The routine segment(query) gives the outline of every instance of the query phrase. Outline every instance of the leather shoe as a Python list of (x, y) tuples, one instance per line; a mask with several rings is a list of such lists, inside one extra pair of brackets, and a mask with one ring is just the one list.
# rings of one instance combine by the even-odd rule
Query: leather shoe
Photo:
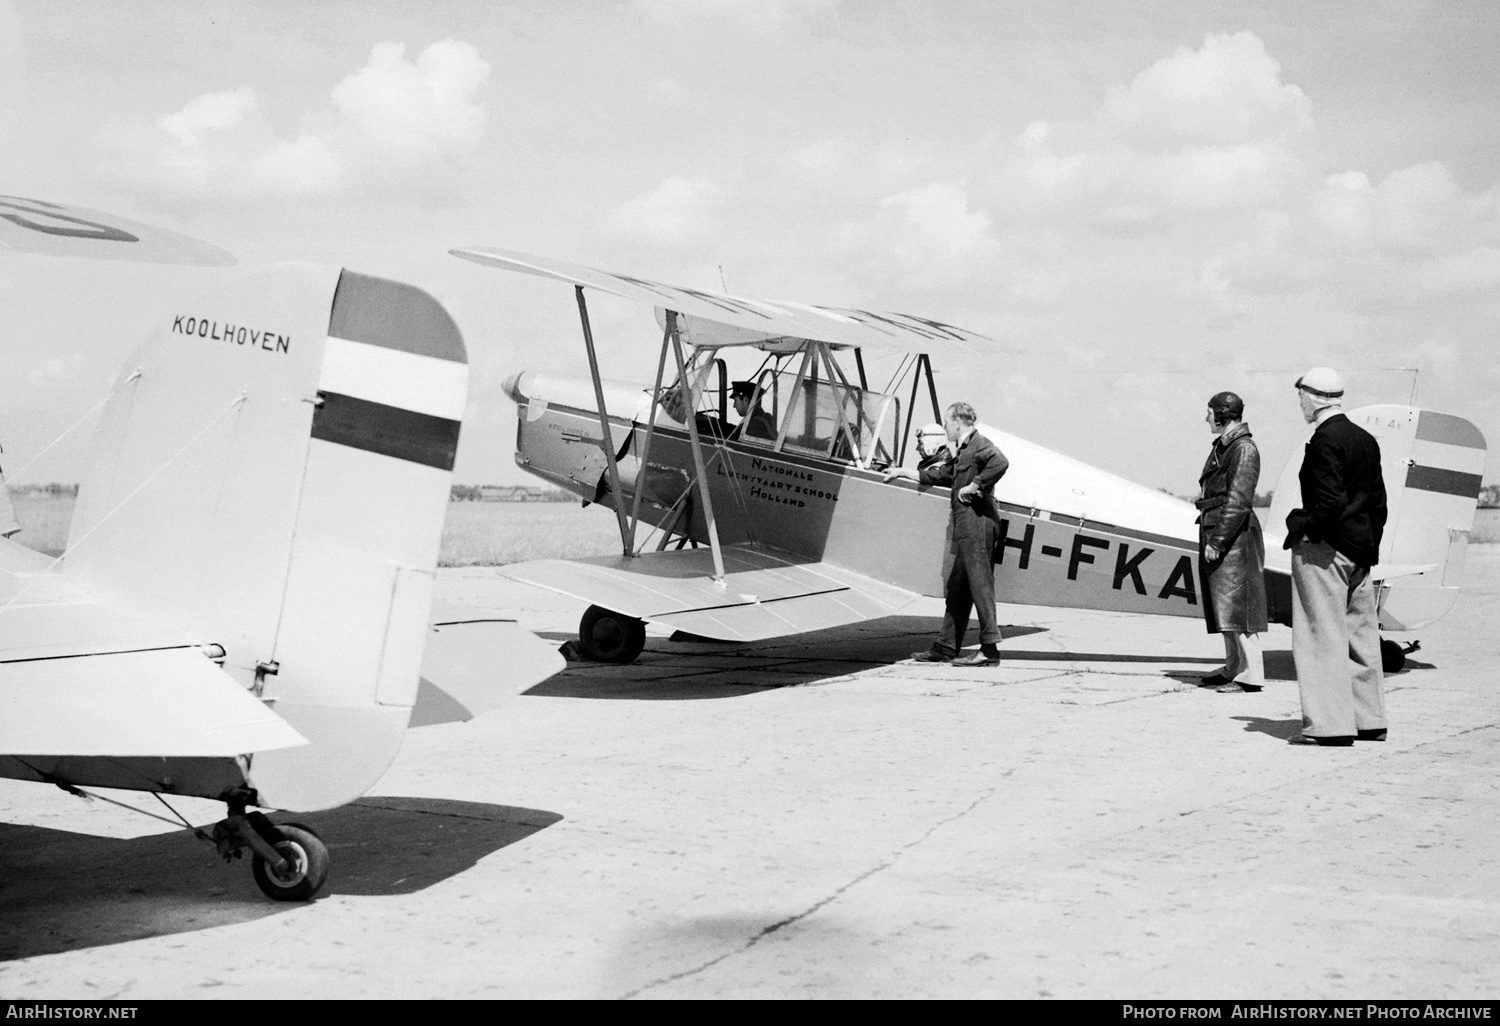
[(1362, 729), (1357, 731), (1356, 739), (1360, 741), (1374, 741), (1383, 742), (1387, 740), (1387, 728), (1377, 728), (1375, 729)]
[(1289, 740), (1289, 744), (1303, 746), (1344, 747), (1351, 747), (1355, 741), (1353, 736), (1339, 736), (1319, 737), (1300, 734)]
[(1216, 688), (1231, 682), (1229, 679), (1221, 674), (1215, 673), (1200, 678), (1200, 686), (1208, 688)]
[(1262, 691), (1262, 686), (1242, 683), (1243, 682), (1230, 681), (1214, 688), (1215, 692), (1228, 694), (1235, 693), (1252, 693)]
[(998, 666), (1000, 661), (999, 653), (989, 654), (980, 651), (968, 655), (955, 657), (952, 661), (952, 665), (964, 667)]
[(934, 650), (926, 650), (912, 653), (911, 660), (917, 662), (947, 662), (951, 661), (953, 657)]

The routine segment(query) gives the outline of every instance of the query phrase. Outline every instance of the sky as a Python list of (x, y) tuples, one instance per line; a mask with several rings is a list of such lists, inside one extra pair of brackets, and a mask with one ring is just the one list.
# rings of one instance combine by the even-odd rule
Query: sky
[[(92, 207), (200, 237), (235, 253), (242, 265), (308, 259), (413, 283), (442, 300), (466, 337), (473, 375), (455, 479), (469, 484), (531, 481), (513, 465), (514, 407), (500, 386), (517, 369), (587, 372), (576, 307), (568, 286), (499, 272), (449, 257), (455, 246), (494, 245), (741, 296), (905, 312), (954, 323), (997, 340), (992, 353), (937, 368), (940, 399), (973, 402), (982, 420), (1156, 488), (1192, 493), (1211, 438), (1203, 421), (1206, 398), (1224, 388), (1241, 393), (1263, 454), (1265, 491), (1304, 433), (1292, 382), (1321, 363), (1345, 372), (1349, 406), (1410, 400), (1473, 420), (1500, 450), (1500, 64), (1500, 7), (1491, 0), (1093, 3), (1062, 0), (706, 0), (246, 2), (0, 0), (0, 192)], [(0, 313), (9, 365), (0, 379), (0, 438), (7, 475), (28, 462), (27, 481), (76, 481), (95, 409), (134, 346), (174, 305), (238, 272), (0, 255)], [(651, 310), (603, 297), (590, 306), (605, 376), (649, 382), (660, 337)], [(872, 360), (871, 379), (882, 384), (895, 362)], [(1500, 457), (1491, 455), (1484, 480), (1500, 480)]]

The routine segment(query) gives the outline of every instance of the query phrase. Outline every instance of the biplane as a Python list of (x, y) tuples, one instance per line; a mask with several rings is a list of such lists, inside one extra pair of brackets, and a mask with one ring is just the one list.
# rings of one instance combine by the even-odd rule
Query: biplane
[[(555, 650), (509, 620), (471, 610), (433, 610), (435, 570), (467, 388), (467, 354), (455, 322), (435, 299), (415, 287), (334, 267), (280, 264), (253, 270), (195, 298), (168, 300), (161, 322), (125, 365), (102, 407), (64, 554), (55, 559), (0, 539), (0, 776), (53, 784), (78, 794), (89, 785), (224, 801), (229, 814), (206, 836), (227, 860), (250, 850), (254, 880), (272, 899), (307, 899), (317, 892), (328, 872), (328, 848), (306, 825), (272, 822), (260, 809), (315, 812), (363, 795), (393, 761), (424, 687), (445, 695), (432, 705), (461, 720), (556, 672), (564, 663)], [(180, 263), (232, 264), (216, 247), (90, 211), (4, 196), (0, 201), (0, 245), (15, 250)]]
[[(570, 284), (575, 292), (590, 376), (527, 372), (512, 375), (505, 387), (518, 405), (517, 464), (544, 479), (615, 512), (622, 542), (620, 554), (509, 565), (502, 574), (590, 603), (580, 622), (580, 650), (590, 659), (629, 662), (643, 650), (646, 622), (702, 638), (745, 642), (812, 631), (895, 613), (921, 596), (940, 596), (948, 519), (948, 491), (885, 478), (884, 471), (905, 461), (918, 407), (943, 420), (932, 361), (998, 351), (996, 341), (945, 323), (902, 314), (759, 300), (684, 287), (500, 249), (475, 247), (449, 251), (466, 261)], [(1008, 456), (1011, 467), (996, 489), (1001, 529), (994, 557), (997, 602), (1201, 617), (1194, 506), (983, 423), (978, 428)], [(1347, 413), (1381, 441), (1391, 514), (1377, 574), (1383, 630), (1411, 631), (1431, 623), (1451, 607), (1474, 514), (1486, 449), (1480, 432), (1463, 418), (1407, 406), (1372, 406)], [(588, 311), (586, 289), (653, 305), (662, 339), (652, 387), (602, 380)], [(1290, 567), (1274, 530), (1297, 495), (1298, 450), (1275, 491), (1267, 582), (1272, 617), (1291, 622)], [(728, 425), (727, 360), (758, 355), (752, 404), (774, 428)], [(872, 389), (865, 372), (864, 352), (901, 359), (889, 386)], [(1406, 651), (1388, 638), (1382, 644), (1388, 668), (1400, 668)]]

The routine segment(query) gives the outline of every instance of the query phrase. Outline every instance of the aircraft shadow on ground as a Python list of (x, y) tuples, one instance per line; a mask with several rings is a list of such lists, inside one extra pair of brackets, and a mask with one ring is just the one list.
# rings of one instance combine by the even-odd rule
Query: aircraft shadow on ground
[[(38, 827), (0, 824), (0, 961), (201, 930), (255, 920), (297, 909), (301, 904), (275, 902), (263, 896), (251, 877), (249, 856), (225, 865), (210, 846), (181, 831), (130, 839), (107, 838)], [(384, 896), (410, 894), (461, 873), (485, 857), (563, 819), (559, 814), (538, 810), (451, 800), (378, 796), (322, 813), (277, 815), (276, 820), (301, 822), (316, 831), (329, 846), (333, 865), (322, 895)]]
[[(647, 639), (647, 648), (635, 662), (622, 666), (570, 659), (566, 669), (522, 693), (529, 696), (622, 700), (658, 700), (681, 701), (733, 698), (791, 686), (805, 686), (909, 659), (913, 650), (926, 647), (941, 626), (941, 618), (897, 615), (788, 637), (750, 643), (723, 642), (680, 636)], [(1047, 631), (1043, 626), (1001, 625), (1006, 639)], [(540, 635), (551, 640), (572, 641), (577, 635), (546, 631)]]
[[(901, 662), (932, 643), (941, 625), (941, 618), (900, 615), (784, 638), (741, 644), (694, 639), (648, 637), (647, 649), (635, 662), (623, 666), (571, 660), (563, 671), (523, 693), (529, 696), (621, 700), (657, 700), (680, 701), (734, 698), (783, 687), (814, 685), (821, 681)], [(1174, 653), (1150, 654), (1040, 650), (1016, 647), (1017, 639), (1049, 631), (1045, 626), (1003, 624), (1002, 660), (1159, 664), (1164, 662), (1201, 664), (1206, 668), (1221, 663), (1218, 659), (1180, 656)], [(552, 631), (541, 636), (560, 642), (573, 641), (574, 634)], [(1197, 683), (1197, 675), (1180, 673), (1171, 675)], [(977, 626), (971, 622), (971, 643), (977, 640)]]

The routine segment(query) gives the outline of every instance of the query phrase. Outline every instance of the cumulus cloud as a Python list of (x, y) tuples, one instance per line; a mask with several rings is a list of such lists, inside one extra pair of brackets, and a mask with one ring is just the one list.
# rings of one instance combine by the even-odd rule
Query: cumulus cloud
[(1249, 289), (1283, 292), (1319, 283), (1351, 301), (1385, 308), (1440, 299), (1491, 300), (1500, 281), (1500, 184), (1479, 192), (1465, 192), (1442, 163), (1426, 162), (1395, 170), (1377, 183), (1363, 172), (1347, 171), (1331, 175), (1304, 197), (1288, 203), (1274, 230), (1241, 239), (1227, 254), (1226, 273)]
[(690, 179), (672, 175), (653, 190), (633, 197), (609, 212), (604, 219), (604, 233), (615, 238), (664, 246), (694, 245), (715, 238), (718, 234), (725, 190), (712, 180), (705, 178)]
[(927, 290), (958, 286), (995, 274), (1003, 254), (993, 233), (990, 215), (971, 206), (966, 184), (955, 182), (938, 182), (890, 195), (881, 200), (874, 216), (866, 221), (846, 224), (835, 230), (838, 247), (851, 258), (864, 262), (888, 287)]
[(1129, 84), (1111, 89), (1092, 118), (1078, 124), (1055, 125), (1043, 120), (1032, 122), (1015, 140), (991, 188), (992, 204), (1009, 219), (1066, 218), (1118, 225), (1137, 224), (1182, 213), (1251, 207), (1276, 199), (1302, 174), (1293, 144), (1312, 127), (1310, 102), (1300, 89), (1281, 81), (1279, 64), (1268, 55), (1259, 37), (1244, 31), (1234, 35), (1208, 35), (1198, 50), (1183, 49), (1146, 69)]
[(425, 185), (453, 159), (471, 153), (483, 136), (486, 107), (477, 97), (491, 70), (472, 45), (451, 39), (429, 45), (413, 60), (407, 59), (403, 43), (377, 43), (365, 65), (336, 84), (325, 107), (302, 116), (296, 133), (284, 136), (273, 127), (251, 86), (201, 95), (151, 126), (116, 127), (101, 139), (112, 171), (123, 178), (188, 193), (221, 196), (316, 196), (367, 187)]
[(1103, 107), (1103, 118), (1119, 138), (1145, 150), (1160, 149), (1177, 144), (1229, 145), (1299, 134), (1312, 127), (1310, 101), (1297, 86), (1280, 82), (1280, 65), (1269, 56), (1261, 39), (1248, 31), (1230, 35), (1208, 35), (1199, 50), (1183, 48), (1140, 73), (1128, 86), (1110, 88)]
[(1316, 174), (1305, 148), (1314, 124), (1311, 99), (1296, 85), (1283, 81), (1280, 66), (1253, 32), (1207, 36), (1200, 47), (1180, 49), (1108, 91), (1093, 114), (1076, 123), (1033, 122), (998, 154), (998, 171), (984, 181), (982, 195), (1000, 233), (1010, 241), (1044, 226), (1078, 240), (1149, 232), (1185, 240), (1192, 231), (1212, 246), (1195, 254), (1178, 287), (1213, 321), (1235, 320), (1253, 313), (1256, 296), (1318, 288), (1352, 308), (1385, 309), (1442, 298), (1491, 299), (1500, 277), (1500, 187), (1466, 193), (1442, 162), (1428, 161), (1394, 170), (1378, 181), (1358, 170)]

